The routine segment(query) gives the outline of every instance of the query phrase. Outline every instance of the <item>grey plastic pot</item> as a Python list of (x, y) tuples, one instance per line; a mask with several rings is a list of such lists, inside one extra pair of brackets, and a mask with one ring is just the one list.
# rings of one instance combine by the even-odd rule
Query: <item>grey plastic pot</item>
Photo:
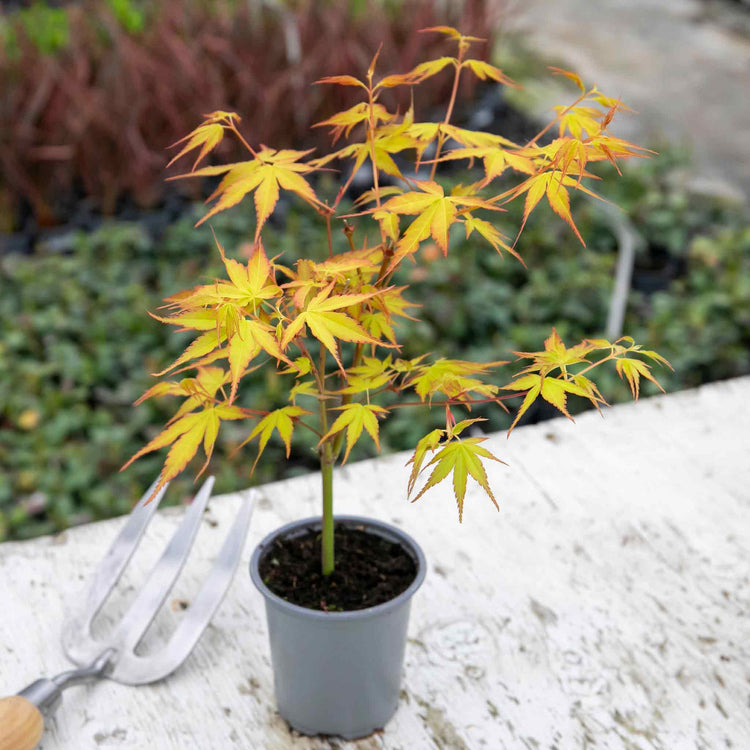
[(417, 543), (403, 531), (383, 522), (356, 516), (336, 516), (336, 522), (363, 527), (366, 531), (399, 543), (415, 560), (417, 568), (416, 578), (407, 589), (394, 599), (371, 608), (347, 612), (325, 612), (308, 609), (289, 603), (271, 592), (261, 579), (258, 570), (259, 560), (276, 538), (301, 535), (311, 528), (321, 530), (320, 518), (308, 518), (285, 525), (265, 537), (254, 551), (250, 564), (251, 579), (265, 599), (275, 690), (279, 713), (294, 729), (304, 734), (329, 734), (351, 739), (365, 736), (384, 727), (397, 709), (411, 598), (423, 582), (426, 569), (424, 554)]

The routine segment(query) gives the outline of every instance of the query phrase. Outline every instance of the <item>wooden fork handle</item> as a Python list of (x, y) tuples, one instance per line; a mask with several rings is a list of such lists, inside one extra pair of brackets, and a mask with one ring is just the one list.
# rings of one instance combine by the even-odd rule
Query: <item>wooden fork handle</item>
[(31, 750), (36, 747), (40, 740), (44, 729), (43, 717), (38, 708), (27, 699), (21, 696), (13, 696), (0, 699), (0, 750)]

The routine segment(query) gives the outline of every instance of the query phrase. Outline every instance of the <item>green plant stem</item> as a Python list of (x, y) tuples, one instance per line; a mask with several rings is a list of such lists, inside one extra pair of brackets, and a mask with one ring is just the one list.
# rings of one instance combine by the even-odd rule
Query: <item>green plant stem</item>
[[(326, 576), (330, 575), (334, 569), (333, 497), (333, 489), (332, 476), (335, 459), (330, 438), (324, 440), (320, 446), (320, 455), (322, 486), (322, 512), (321, 559), (322, 574)], [(324, 437), (328, 431), (328, 411), (325, 399), (325, 367), (326, 353), (325, 349), (321, 344), (317, 376), (318, 386), (320, 393), (319, 409), (321, 426), (321, 433)]]
[(325, 455), (331, 452), (329, 446), (326, 442), (323, 447), (323, 454), (321, 458), (322, 493), (322, 518), (321, 551), (322, 575), (327, 576), (334, 572), (334, 527), (333, 504), (333, 460)]

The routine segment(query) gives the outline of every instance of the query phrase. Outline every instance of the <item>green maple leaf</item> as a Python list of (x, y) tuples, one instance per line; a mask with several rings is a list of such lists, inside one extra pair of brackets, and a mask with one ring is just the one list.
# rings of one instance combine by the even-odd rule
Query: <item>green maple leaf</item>
[[(499, 511), (499, 506), (489, 485), (482, 459), (488, 459), (503, 463), (488, 450), (480, 445), (487, 438), (465, 438), (453, 440), (442, 446), (425, 468), (434, 467), (426, 483), (412, 501), (418, 500), (425, 492), (445, 479), (449, 474), (453, 473), (453, 488), (459, 512), (459, 522), (462, 521), (463, 508), (468, 476), (474, 478)], [(421, 461), (420, 456), (415, 452), (414, 462), (416, 470)], [(430, 433), (421, 443), (427, 439), (434, 443), (434, 433)], [(422, 446), (418, 445), (418, 451), (430, 446), (430, 442)], [(415, 483), (410, 481), (410, 487)]]
[(319, 444), (323, 442), (330, 437), (346, 429), (346, 450), (342, 463), (345, 463), (351, 450), (361, 435), (363, 430), (366, 430), (375, 443), (378, 450), (380, 450), (379, 437), (379, 428), (377, 420), (378, 415), (387, 414), (386, 408), (370, 404), (352, 403), (339, 407), (334, 407), (342, 412), (337, 418), (329, 430), (321, 439)]
[(239, 447), (243, 446), (259, 435), (259, 448), (257, 456), (251, 470), (252, 475), (262, 454), (273, 432), (277, 432), (281, 438), (286, 448), (286, 457), (289, 458), (291, 447), (291, 439), (294, 425), (293, 421), (299, 416), (312, 413), (302, 408), (292, 405), (272, 411), (261, 419), (248, 436)]

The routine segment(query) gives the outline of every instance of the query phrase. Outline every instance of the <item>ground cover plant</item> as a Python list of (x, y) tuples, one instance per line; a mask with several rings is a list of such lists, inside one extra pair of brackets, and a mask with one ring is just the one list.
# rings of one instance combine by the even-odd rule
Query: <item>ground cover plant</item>
[[(142, 309), (156, 310), (162, 298), (202, 278), (208, 281), (223, 272), (209, 227), (191, 228), (201, 212), (197, 205), (192, 222), (188, 216), (169, 227), (158, 244), (139, 224), (112, 222), (91, 234), (80, 233), (73, 249), (64, 255), (40, 246), (32, 256), (0, 256), (0, 539), (21, 538), (58, 531), (73, 524), (127, 512), (131, 501), (157, 474), (162, 461), (155, 455), (138, 460), (127, 472), (116, 473), (124, 460), (155, 435), (154, 427), (171, 417), (171, 404), (154, 398), (133, 411), (130, 404), (150, 385), (148, 373), (160, 367), (152, 352), (176, 359), (183, 343), (166, 327), (142, 315)], [(426, 351), (448, 358), (489, 361), (498, 356), (509, 359), (511, 346), (531, 351), (555, 324), (564, 341), (602, 335), (615, 267), (616, 241), (597, 205), (572, 199), (579, 229), (588, 242), (585, 249), (549, 209), (541, 205), (529, 219), (522, 239), (529, 270), (487, 251), (481, 236), (454, 237), (447, 258), (425, 241), (418, 264), (397, 271), (396, 284), (410, 283), (412, 296), (420, 300), (419, 321), (405, 320), (402, 329), (403, 357), (412, 358)], [(676, 371), (664, 370), (658, 379), (668, 392), (750, 372), (750, 233), (745, 212), (689, 194), (677, 179), (687, 168), (680, 157), (662, 153), (659, 158), (638, 163), (618, 180), (603, 180), (600, 191), (621, 206), (645, 241), (640, 264), (650, 268), (650, 247), (661, 253), (666, 240), (671, 256), (680, 259), (685, 272), (657, 289), (631, 290), (624, 330), (671, 361)], [(232, 490), (241, 476), (249, 483), (273, 481), (315, 469), (313, 435), (299, 434), (286, 463), (284, 444), (272, 438), (252, 480), (248, 478), (248, 456), (233, 450), (247, 435), (240, 425), (226, 424), (210, 466), (220, 492)], [(290, 206), (282, 225), (274, 217), (265, 231), (267, 244), (285, 248), (284, 259), (291, 264), (311, 248), (326, 247), (326, 232), (315, 211), (300, 202)], [(379, 429), (383, 451), (407, 450), (441, 422), (439, 410), (397, 410)], [(211, 222), (223, 247), (240, 247), (255, 228), (252, 212), (238, 210), (217, 215)], [(242, 405), (285, 405), (279, 382), (260, 370), (244, 379)], [(484, 431), (507, 430), (512, 418), (500, 410), (478, 405), (473, 413), (487, 418)], [(603, 371), (601, 381), (611, 403), (625, 400), (630, 392), (616, 375)], [(516, 202), (497, 218), (500, 230), (509, 235), (522, 219), (523, 204)], [(374, 444), (361, 441), (353, 448), (350, 461), (375, 455)], [(189, 496), (192, 480), (179, 478), (175, 496)], [(532, 408), (523, 419), (547, 416)], [(586, 402), (568, 404), (572, 414)]]
[[(252, 145), (240, 130), (240, 116), (228, 111), (214, 111), (183, 140), (173, 162), (190, 154), (193, 168), (181, 177), (223, 177), (210, 199), (215, 201), (198, 225), (253, 194), (256, 226), (247, 264), (231, 259), (217, 242), (227, 276), (171, 296), (157, 320), (197, 334), (182, 354), (158, 376), (194, 371), (194, 376), (158, 382), (139, 399), (179, 396), (184, 400), (164, 430), (133, 456), (126, 466), (142, 456), (169, 446), (159, 486), (178, 476), (201, 448), (209, 462), (222, 423), (251, 420), (255, 423), (243, 444), (258, 438), (256, 465), (273, 433), (279, 434), (289, 456), (294, 431), (314, 434), (322, 479), (322, 573), (328, 576), (334, 568), (333, 466), (347, 457), (366, 432), (379, 448), (379, 420), (399, 408), (414, 409), (413, 395), (426, 408), (439, 408), (445, 423), (417, 441), (407, 493), (415, 500), (450, 475), (461, 521), (468, 478), (472, 476), (498, 508), (483, 463), (502, 460), (483, 447), (484, 437), (470, 436), (470, 428), (484, 418), (471, 416), (472, 407), (522, 396), (510, 432), (533, 403), (542, 399), (570, 418), (567, 396), (580, 396), (597, 408), (606, 403), (591, 373), (610, 363), (638, 398), (641, 377), (657, 384), (648, 361), (669, 365), (657, 351), (644, 349), (627, 336), (614, 342), (589, 338), (568, 349), (554, 328), (541, 350), (513, 352), (526, 365), (500, 387), (486, 379), (507, 361), (476, 362), (450, 359), (402, 358), (397, 336), (398, 320), (411, 317), (416, 303), (407, 297), (408, 288), (392, 282), (398, 268), (413, 260), (426, 240), (447, 257), (453, 228), (483, 237), (491, 251), (525, 264), (515, 245), (530, 215), (543, 198), (584, 245), (570, 210), (570, 190), (597, 197), (584, 182), (590, 163), (606, 161), (614, 165), (646, 151), (609, 134), (607, 128), (621, 104), (565, 70), (552, 70), (576, 83), (580, 95), (570, 104), (557, 107), (555, 119), (526, 144), (517, 144), (499, 135), (456, 127), (451, 121), (462, 74), (514, 86), (501, 70), (470, 55), (470, 48), (480, 40), (444, 26), (424, 30), (447, 36), (455, 42), (455, 54), (420, 63), (408, 73), (376, 78), (377, 53), (362, 80), (350, 75), (329, 76), (317, 83), (355, 89), (361, 101), (318, 124), (330, 127), (334, 143), (355, 134), (352, 143), (312, 159), (311, 152)], [(293, 193), (317, 211), (326, 227), (327, 257), (319, 262), (305, 256), (291, 268), (265, 252), (263, 230), (283, 190)], [(452, 73), (451, 93), (441, 122), (419, 122), (412, 106), (401, 112), (389, 110), (379, 98), (392, 87), (414, 87), (444, 72)], [(242, 407), (236, 399), (244, 377), (266, 365), (273, 374), (287, 379), (288, 404), (273, 410)], [(305, 177), (340, 161), (351, 162), (350, 178), (333, 197), (322, 199)], [(448, 193), (436, 177), (439, 162), (457, 161), (482, 162), (483, 173), (478, 181), (455, 185)], [(227, 135), (236, 138), (250, 156), (246, 160), (198, 169), (198, 165)], [(488, 217), (521, 196), (525, 202), (516, 240), (505, 238)], [(372, 170), (373, 188), (358, 198), (356, 212), (342, 215), (339, 206), (353, 177), (365, 163)], [(513, 186), (505, 190), (494, 182), (511, 171), (518, 175)], [(414, 170), (406, 174), (393, 159), (409, 153)], [(334, 223), (348, 242), (340, 253), (334, 247)], [(404, 401), (375, 403), (381, 394), (397, 394)], [(380, 175), (391, 175), (399, 184), (385, 187)], [(547, 144), (540, 139), (551, 130), (555, 136)]]

